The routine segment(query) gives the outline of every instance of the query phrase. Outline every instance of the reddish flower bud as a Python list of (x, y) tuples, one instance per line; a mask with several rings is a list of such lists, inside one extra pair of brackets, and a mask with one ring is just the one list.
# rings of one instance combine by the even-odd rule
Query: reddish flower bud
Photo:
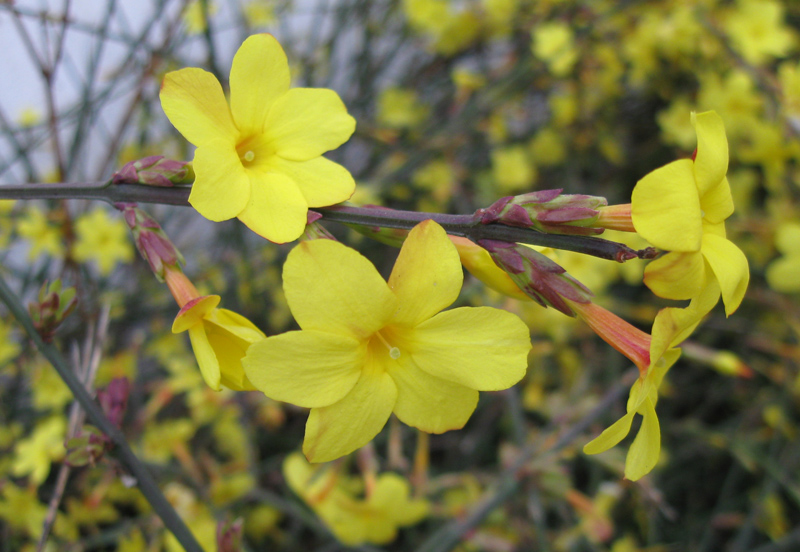
[(54, 334), (63, 321), (71, 314), (77, 305), (76, 292), (75, 288), (68, 288), (62, 291), (60, 279), (50, 284), (45, 281), (39, 293), (38, 302), (29, 304), (29, 311), (35, 327), (44, 341), (48, 342), (52, 340)]
[(194, 181), (194, 174), (190, 163), (168, 159), (163, 156), (149, 156), (126, 164), (118, 171), (112, 175), (112, 184), (143, 184), (147, 185), (169, 187), (175, 184), (188, 183)]
[(133, 203), (119, 203), (114, 206), (123, 211), (124, 218), (134, 236), (134, 242), (141, 256), (147, 261), (156, 277), (163, 282), (165, 278), (165, 274), (168, 267), (178, 267), (184, 264), (184, 260), (181, 254), (169, 239), (155, 220)]

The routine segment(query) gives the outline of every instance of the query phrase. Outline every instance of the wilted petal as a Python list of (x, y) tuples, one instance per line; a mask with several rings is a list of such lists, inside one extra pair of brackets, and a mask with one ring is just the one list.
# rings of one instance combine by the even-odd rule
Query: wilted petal
[(695, 115), (695, 126), (698, 140), (697, 147), (697, 152), (694, 163), (694, 171), (700, 197), (705, 196), (708, 191), (720, 184), (726, 175), (728, 167), (728, 145), (723, 122), (720, 116), (714, 110)]
[(295, 88), (288, 91), (273, 103), (264, 125), (264, 131), (276, 147), (277, 155), (289, 160), (306, 161), (338, 147), (349, 139), (355, 129), (355, 119), (348, 114), (344, 104), (336, 92), (326, 89)]
[(690, 299), (699, 293), (705, 280), (706, 264), (700, 251), (687, 253), (672, 252), (650, 262), (645, 269), (644, 282), (657, 296), (664, 298), (678, 300)]
[(726, 313), (729, 316), (739, 307), (749, 284), (749, 266), (746, 256), (737, 246), (727, 239), (711, 234), (704, 234), (702, 253), (713, 271), (719, 283)]
[(295, 183), (306, 200), (309, 207), (320, 207), (332, 205), (343, 202), (351, 197), (355, 189), (355, 181), (347, 169), (342, 166), (323, 157), (319, 157), (306, 161), (291, 161), (275, 156), (268, 161), (270, 168), (289, 176)]
[(487, 307), (464, 307), (440, 313), (408, 333), (408, 347), (415, 363), (429, 374), (473, 389), (485, 391), (507, 389), (522, 379), (527, 369), (527, 355), (531, 347), (529, 329), (517, 316), (509, 312)]
[(643, 177), (636, 185), (632, 193), (632, 220), (637, 232), (654, 246), (671, 251), (696, 251), (700, 249), (702, 235), (701, 212), (698, 193), (694, 178), (692, 160), (678, 160), (655, 170)]
[(250, 346), (242, 362), (247, 376), (254, 386), (273, 399), (308, 408), (327, 406), (339, 401), (351, 391), (359, 378), (364, 361), (364, 350), (355, 339), (339, 335), (310, 330), (285, 333), (269, 337)]
[(236, 124), (243, 135), (262, 131), (269, 109), (276, 99), (289, 90), (290, 78), (288, 62), (282, 47), (271, 34), (257, 34), (249, 37), (243, 42), (233, 59), (230, 76), (231, 102), (231, 110)]
[(324, 462), (336, 459), (352, 452), (369, 442), (381, 431), (390, 416), (396, 400), (397, 390), (393, 381), (388, 374), (366, 368), (355, 386), (344, 398), (330, 406), (312, 409), (307, 422), (303, 450), (310, 462)]
[(200, 214), (212, 221), (222, 221), (238, 216), (246, 207), (251, 196), (251, 182), (237, 155), (234, 142), (223, 140), (211, 140), (196, 149), (193, 164), (196, 178), (190, 192), (189, 201)]
[(160, 92), (160, 98), (163, 109), (170, 121), (187, 140), (196, 146), (204, 145), (214, 140), (220, 139), (235, 143), (238, 133), (231, 116), (229, 108), (220, 84), (212, 74), (199, 68), (186, 68), (167, 73), (164, 78)]
[(303, 329), (315, 329), (327, 332), (345, 334), (361, 340), (366, 339), (385, 325), (396, 306), (396, 299), (371, 262), (356, 251), (340, 243), (329, 240), (313, 240), (298, 244), (290, 253), (284, 265), (283, 274), (284, 291), (294, 318)]
[(650, 472), (657, 463), (660, 455), (660, 427), (653, 403), (649, 398), (644, 400), (641, 406), (643, 418), (641, 427), (628, 452), (625, 467), (625, 477), (630, 480), (635, 481)]
[(251, 183), (250, 199), (243, 211), (238, 214), (238, 218), (254, 232), (275, 243), (285, 243), (297, 239), (304, 231), (307, 220), (307, 205), (302, 195), (292, 180), (287, 176), (276, 173), (252, 170), (247, 172)]
[(450, 430), (463, 428), (477, 405), (479, 393), (473, 389), (435, 377), (420, 369), (410, 360), (401, 355), (388, 372), (397, 386), (397, 398), (394, 410), (395, 415), (406, 424), (426, 432), (439, 434)]
[(404, 242), (389, 279), (388, 283), (398, 300), (398, 308), (393, 317), (393, 323), (412, 328), (454, 303), (460, 292), (463, 281), (463, 274), (458, 253), (441, 226), (432, 220), (421, 222), (413, 228)]

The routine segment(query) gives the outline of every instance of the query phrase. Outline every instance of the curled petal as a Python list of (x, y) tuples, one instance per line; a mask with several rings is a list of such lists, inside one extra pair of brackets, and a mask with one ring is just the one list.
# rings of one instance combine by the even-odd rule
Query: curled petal
[(631, 445), (626, 458), (625, 471), (625, 477), (632, 481), (636, 481), (651, 471), (658, 461), (660, 453), (660, 426), (654, 406), (651, 400), (647, 397), (642, 404), (643, 416), (642, 424), (636, 437)]
[(602, 432), (600, 435), (585, 445), (582, 451), (586, 454), (597, 454), (605, 451), (617, 445), (629, 433), (635, 411), (629, 411), (628, 413)]
[(698, 138), (697, 151), (694, 163), (694, 172), (697, 184), (697, 188), (701, 197), (720, 184), (725, 178), (728, 167), (728, 145), (723, 120), (714, 110), (695, 115), (695, 126)]
[(746, 256), (737, 246), (727, 239), (711, 234), (706, 234), (703, 238), (703, 246), (702, 253), (713, 271), (719, 283), (726, 313), (729, 316), (739, 307), (749, 284), (749, 266)]
[(206, 330), (203, 324), (198, 324), (189, 328), (190, 341), (202, 375), (207, 385), (218, 392), (221, 388), (220, 383), (220, 367), (218, 359), (206, 333)]

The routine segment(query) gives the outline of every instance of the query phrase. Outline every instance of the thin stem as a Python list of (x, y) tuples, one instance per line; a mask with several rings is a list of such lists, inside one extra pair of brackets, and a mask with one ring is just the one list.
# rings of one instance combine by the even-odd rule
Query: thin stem
[(45, 343), (35, 328), (33, 322), (22, 303), (0, 276), (0, 299), (8, 308), (17, 321), (22, 325), (29, 337), (47, 360), (51, 363), (86, 413), (89, 420), (111, 439), (116, 446), (114, 450), (124, 464), (134, 476), (140, 490), (163, 522), (187, 552), (203, 552), (202, 548), (163, 494), (150, 474), (131, 449), (121, 431), (112, 424), (94, 401), (71, 369), (59, 350), (51, 344)]
[[(594, 237), (571, 235), (549, 234), (530, 229), (507, 226), (500, 224), (482, 224), (472, 215), (458, 215), (338, 205), (324, 208), (315, 208), (327, 221), (371, 227), (393, 228), (410, 230), (418, 223), (429, 219), (438, 222), (449, 234), (465, 237), (476, 242), (483, 239), (488, 239), (515, 242), (572, 251), (619, 262), (636, 257), (643, 259), (653, 258), (657, 252), (652, 248), (634, 250), (620, 243)], [(122, 202), (156, 203), (189, 207), (188, 199), (191, 188), (187, 186), (159, 187), (134, 184), (112, 185), (108, 182), (90, 183), (25, 184), (0, 186), (0, 199), (88, 199), (105, 201), (112, 204)]]

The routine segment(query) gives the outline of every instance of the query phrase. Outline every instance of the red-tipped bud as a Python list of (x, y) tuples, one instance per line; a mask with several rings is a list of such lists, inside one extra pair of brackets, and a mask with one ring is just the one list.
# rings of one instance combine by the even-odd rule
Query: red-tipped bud
[(241, 552), (242, 546), (243, 521), (240, 517), (233, 521), (225, 520), (221, 521), (217, 524), (216, 539), (218, 552)]
[(131, 387), (130, 381), (126, 377), (114, 378), (104, 389), (97, 390), (97, 400), (106, 416), (112, 424), (119, 428), (121, 426), (130, 393)]
[(561, 194), (562, 189), (553, 189), (533, 192), (517, 196), (501, 198), (489, 207), (476, 211), (476, 217), (482, 224), (499, 223), (511, 226), (535, 229), (549, 233), (580, 235), (602, 234), (603, 230), (596, 224), (600, 208), (608, 204), (605, 198), (597, 196)]
[(112, 175), (112, 184), (142, 184), (154, 186), (170, 187), (175, 184), (190, 183), (195, 179), (191, 163), (167, 159), (163, 156), (149, 156), (126, 164), (118, 171)]
[(29, 311), (35, 327), (44, 341), (48, 342), (52, 340), (54, 334), (63, 321), (71, 314), (77, 305), (76, 288), (68, 288), (62, 291), (60, 279), (50, 284), (45, 281), (39, 292), (38, 301), (29, 305)]
[(145, 212), (134, 204), (128, 203), (119, 203), (114, 206), (123, 211), (125, 220), (134, 235), (134, 242), (141, 256), (147, 261), (156, 277), (163, 282), (165, 278), (165, 274), (168, 267), (178, 267), (184, 264), (184, 260), (182, 256), (163, 231), (158, 223)]
[(528, 296), (543, 306), (550, 306), (569, 316), (574, 316), (575, 313), (566, 300), (576, 303), (588, 303), (593, 294), (590, 290), (570, 275), (558, 264), (532, 248), (517, 243), (491, 240), (479, 240), (479, 245), (487, 250), (496, 264), (505, 271), (516, 285)]

